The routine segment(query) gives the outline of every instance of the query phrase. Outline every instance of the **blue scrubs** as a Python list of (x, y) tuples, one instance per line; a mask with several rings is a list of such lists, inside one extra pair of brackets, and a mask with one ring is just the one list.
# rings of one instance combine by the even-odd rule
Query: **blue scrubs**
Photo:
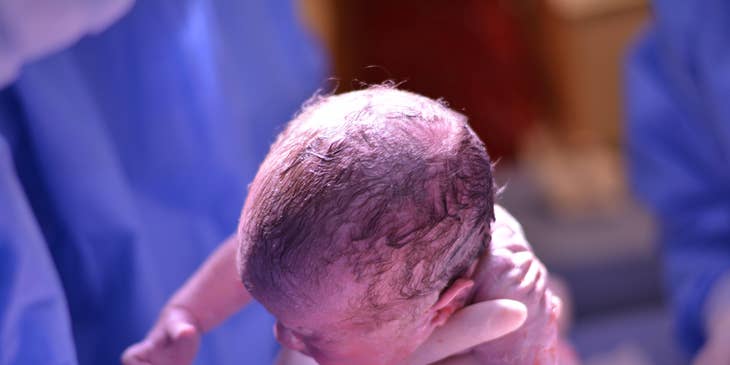
[(627, 72), (628, 99), (628, 154), (632, 183), (637, 195), (655, 212), (658, 222), (666, 266), (666, 282), (678, 320), (678, 329), (683, 343), (690, 352), (696, 352), (704, 341), (703, 308), (708, 292), (719, 276), (730, 271), (730, 46), (730, 3), (726, 0), (656, 0), (655, 4), (655, 20), (630, 57)]
[[(274, 137), (303, 101), (323, 84), (325, 64), (322, 52), (303, 30), (289, 0), (138, 0), (129, 13), (101, 34), (87, 37), (72, 47), (25, 66), (16, 82), (0, 90), (0, 364), (88, 365), (117, 364), (124, 348), (143, 337), (167, 299), (235, 227), (248, 185)], [(273, 319), (258, 305), (253, 305), (205, 337), (197, 363), (211, 365), (270, 364), (277, 349), (272, 334)]]

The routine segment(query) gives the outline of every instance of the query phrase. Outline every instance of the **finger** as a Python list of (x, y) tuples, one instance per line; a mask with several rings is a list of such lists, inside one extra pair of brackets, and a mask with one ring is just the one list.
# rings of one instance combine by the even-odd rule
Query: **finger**
[(168, 365), (181, 365), (192, 364), (199, 347), (199, 335), (195, 326), (189, 323), (181, 321), (168, 321), (164, 326), (156, 327), (150, 334), (146, 340), (129, 348), (123, 355), (122, 359), (124, 365)]
[(514, 230), (508, 226), (504, 224), (495, 224), (491, 232), (492, 240), (510, 240), (515, 234)]
[(487, 272), (493, 280), (497, 280), (514, 268), (514, 264), (511, 257), (513, 253), (507, 250), (499, 249), (495, 249), (492, 253), (487, 263)]
[(123, 365), (149, 365), (151, 364), (144, 355), (146, 351), (146, 346), (138, 343), (132, 346), (125, 350), (121, 357), (121, 361)]
[(550, 297), (550, 298), (552, 306), (552, 315), (556, 320), (562, 317), (563, 309), (563, 303), (561, 299), (557, 296), (554, 295), (553, 296), (551, 292)]
[(529, 244), (523, 236), (517, 233), (509, 227), (503, 226), (497, 226), (492, 232), (491, 246), (495, 249), (504, 249), (514, 253), (517, 252), (521, 252), (530, 251)]
[(543, 295), (547, 292), (548, 286), (549, 275), (547, 270), (541, 262), (537, 261), (538, 271), (535, 286), (535, 290), (538, 295)]
[(168, 325), (168, 335), (173, 341), (177, 341), (196, 336), (197, 334), (197, 329), (191, 324), (183, 322), (176, 322)]
[(521, 252), (517, 252), (512, 254), (511, 258), (516, 268), (524, 269), (526, 266), (530, 265), (535, 261), (532, 252), (528, 251), (523, 251)]
[(142, 359), (133, 356), (131, 357), (125, 358), (122, 360), (122, 364), (125, 365), (152, 365), (152, 363)]
[(495, 205), (494, 211), (495, 215), (495, 224), (506, 225), (516, 232), (521, 232), (522, 228), (518, 221), (505, 209), (500, 206)]
[(518, 287), (527, 294), (529, 294), (538, 289), (537, 286), (538, 285), (541, 273), (541, 265), (535, 260), (529, 260), (529, 266), (526, 272), (523, 277), (521, 282)]
[(432, 335), (414, 353), (408, 363), (412, 365), (419, 365), (430, 364), (475, 346), (501, 337), (514, 331), (523, 325), (527, 316), (527, 308), (520, 302), (504, 299), (490, 301), (470, 305), (453, 314), (447, 323), (436, 329)]

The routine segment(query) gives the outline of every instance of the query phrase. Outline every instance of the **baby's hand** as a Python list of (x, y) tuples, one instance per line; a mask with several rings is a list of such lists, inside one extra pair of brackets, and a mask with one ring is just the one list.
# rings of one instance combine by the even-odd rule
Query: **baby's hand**
[(185, 308), (174, 307), (164, 309), (157, 323), (148, 334), (144, 340), (129, 347), (122, 356), (122, 364), (127, 365), (188, 365), (193, 363), (200, 344), (201, 334), (192, 316)]

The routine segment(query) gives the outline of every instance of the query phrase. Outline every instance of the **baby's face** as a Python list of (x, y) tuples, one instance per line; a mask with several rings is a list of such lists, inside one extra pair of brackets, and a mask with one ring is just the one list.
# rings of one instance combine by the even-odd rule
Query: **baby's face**
[(389, 365), (402, 364), (404, 359), (416, 349), (425, 339), (412, 329), (401, 328), (403, 323), (388, 323), (377, 329), (365, 329), (360, 325), (345, 321), (337, 324), (329, 323), (312, 331), (278, 320), (276, 326), (276, 333), (278, 338), (288, 346), (283, 337), (281, 333), (291, 331), (291, 335), (297, 336), (300, 344), (294, 348), (313, 358), (321, 365), (339, 365), (343, 364), (362, 365)]
[(400, 308), (391, 309), (390, 314), (398, 319), (377, 323), (366, 315), (353, 315), (347, 304), (352, 302), (345, 293), (341, 292), (332, 296), (327, 296), (316, 309), (293, 309), (289, 305), (275, 306), (267, 306), (277, 318), (275, 333), (278, 340), (284, 345), (312, 357), (321, 365), (393, 365), (400, 364), (421, 344), (429, 337), (433, 330), (431, 319), (426, 310), (418, 310), (420, 302), (423, 298), (415, 299), (413, 305), (405, 304)]

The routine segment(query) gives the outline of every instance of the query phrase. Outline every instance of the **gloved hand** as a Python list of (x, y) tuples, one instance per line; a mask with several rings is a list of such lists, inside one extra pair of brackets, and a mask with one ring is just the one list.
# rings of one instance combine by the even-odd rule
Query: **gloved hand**
[(158, 321), (142, 341), (129, 347), (122, 356), (122, 364), (127, 365), (189, 365), (193, 362), (200, 346), (201, 332), (198, 328), (192, 315), (182, 307), (170, 307), (163, 310)]

